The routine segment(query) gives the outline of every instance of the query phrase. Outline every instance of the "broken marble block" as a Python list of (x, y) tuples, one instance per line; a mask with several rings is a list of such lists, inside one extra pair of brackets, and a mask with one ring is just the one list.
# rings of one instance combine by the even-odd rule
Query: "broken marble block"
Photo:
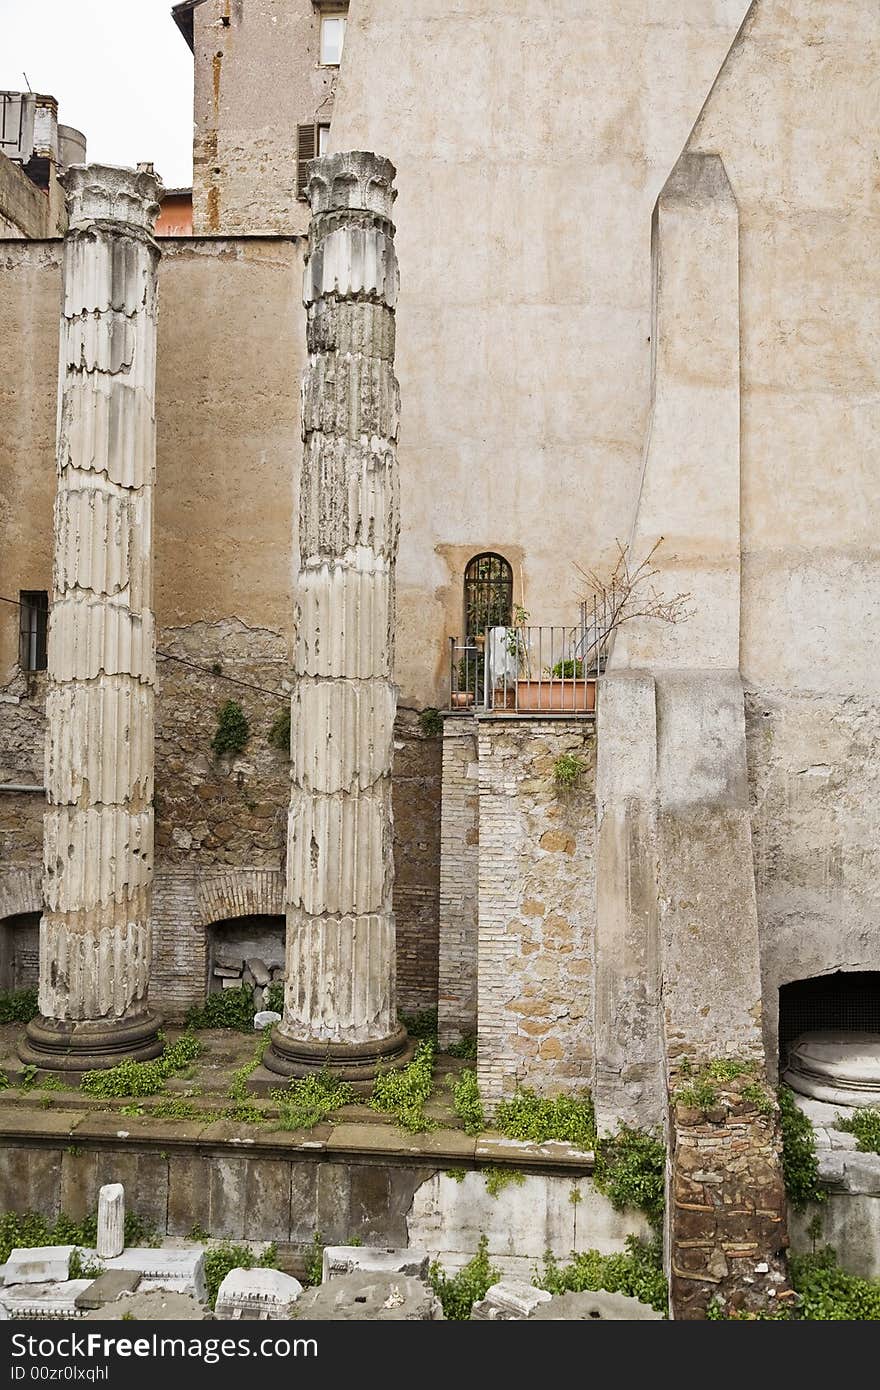
[(211, 1315), (204, 1304), (187, 1294), (158, 1290), (144, 1292), (139, 1288), (135, 1293), (120, 1296), (117, 1300), (81, 1314), (84, 1320), (127, 1320), (139, 1322), (148, 1322), (162, 1320), (209, 1320)]
[(262, 959), (250, 957), (246, 959), (245, 964), (246, 969), (250, 971), (256, 986), (263, 987), (269, 984), (271, 979), (270, 970)]
[(430, 1287), (420, 1279), (404, 1275), (359, 1271), (336, 1277), (318, 1287), (306, 1291), (296, 1305), (297, 1320), (443, 1320), (442, 1306)]
[(493, 1285), (487, 1290), (484, 1299), (474, 1304), (471, 1313), (471, 1320), (525, 1320), (543, 1303), (549, 1302), (552, 1296), (548, 1291), (539, 1289), (523, 1281), (511, 1279), (501, 1281)]
[(77, 1308), (86, 1311), (102, 1307), (106, 1304), (113, 1302), (124, 1294), (132, 1293), (139, 1285), (141, 1277), (137, 1271), (113, 1270), (103, 1272), (91, 1283), (87, 1289), (76, 1297), (75, 1302)]
[(98, 1204), (96, 1250), (99, 1258), (112, 1258), (121, 1254), (124, 1248), (124, 1186), (120, 1183), (104, 1184), (99, 1190)]
[(275, 1011), (267, 1010), (262, 1010), (255, 1013), (253, 1021), (254, 1030), (263, 1031), (281, 1021), (281, 1015)]
[(302, 1285), (296, 1279), (277, 1270), (264, 1268), (235, 1268), (225, 1276), (218, 1291), (215, 1309), (216, 1319), (277, 1320), (290, 1318), (293, 1304), (298, 1300), (303, 1291)]
[(7, 1285), (32, 1283), (38, 1284), (68, 1280), (70, 1259), (76, 1246), (71, 1245), (60, 1245), (29, 1248), (18, 1248), (11, 1251), (6, 1262), (5, 1281)]
[(123, 1270), (137, 1272), (142, 1276), (137, 1292), (148, 1292), (156, 1289), (189, 1294), (199, 1300), (205, 1300), (207, 1296), (204, 1267), (204, 1248), (174, 1249), (132, 1247), (125, 1249), (119, 1257), (100, 1261), (102, 1270)]
[(554, 1297), (537, 1307), (530, 1315), (530, 1320), (663, 1320), (663, 1314), (630, 1296), (602, 1291), (586, 1291), (582, 1292), (568, 1292)]
[(8, 1319), (67, 1319), (81, 1317), (83, 1311), (76, 1301), (89, 1287), (93, 1281), (89, 1279), (64, 1280), (63, 1281), (9, 1285), (0, 1290), (0, 1301)]
[(392, 1248), (378, 1248), (358, 1246), (326, 1246), (323, 1253), (322, 1282), (357, 1271), (381, 1274), (401, 1274), (417, 1278), (427, 1278), (429, 1258), (426, 1252), (416, 1249)]

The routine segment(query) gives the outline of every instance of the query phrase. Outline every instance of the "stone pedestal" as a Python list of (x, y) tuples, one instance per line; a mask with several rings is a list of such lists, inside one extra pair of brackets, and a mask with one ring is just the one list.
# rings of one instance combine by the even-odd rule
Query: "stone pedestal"
[(40, 931), (40, 1016), (29, 1025), (21, 1058), (49, 1070), (74, 1072), (159, 1054), (158, 1022), (147, 1003), (150, 963), (150, 899), (153, 868), (153, 715), (155, 672), (151, 531), (155, 456), (155, 365), (158, 249), (152, 235), (159, 185), (150, 165), (134, 170), (93, 165), (72, 167), (65, 177), (70, 226), (65, 240), (60, 351), (53, 603), (49, 622), (46, 771), (48, 806), (44, 826), (44, 911)]
[(394, 167), (370, 153), (344, 153), (312, 161), (308, 187), (312, 213), (304, 281), (309, 363), (303, 386), (303, 456), (300, 497), (295, 684), (292, 700), (292, 788), (288, 827), (286, 896), (287, 966), (284, 1018), (274, 1030), (264, 1065), (282, 1075), (297, 1076), (325, 1066), (349, 1080), (365, 1080), (406, 1054), (407, 1037), (397, 1021), (390, 772), (396, 693), (393, 683), (394, 575), (399, 523), (397, 463), (398, 387), (393, 368), (398, 271), (393, 242)]

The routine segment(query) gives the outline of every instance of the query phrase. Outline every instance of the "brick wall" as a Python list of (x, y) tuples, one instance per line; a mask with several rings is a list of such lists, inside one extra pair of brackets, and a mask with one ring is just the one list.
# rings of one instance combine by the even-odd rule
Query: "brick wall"
[(415, 710), (399, 709), (396, 722), (392, 779), (393, 834), (395, 879), (393, 899), (397, 939), (397, 989), (399, 1010), (413, 1013), (437, 1005), (438, 909), (440, 858), (441, 740), (435, 736), (425, 736)]
[[(592, 1066), (593, 937), (595, 908), (595, 738), (593, 725), (579, 720), (516, 720), (506, 717), (479, 720), (479, 808), (478, 1073), (482, 1094), (490, 1103), (512, 1092), (520, 1082), (546, 1095), (589, 1088)], [(581, 760), (584, 770), (573, 788), (560, 791), (553, 776), (557, 758), (570, 753)]]
[(438, 1021), (440, 1046), (448, 1046), (477, 1031), (477, 916), (479, 849), (477, 722), (470, 716), (444, 719), (439, 914)]

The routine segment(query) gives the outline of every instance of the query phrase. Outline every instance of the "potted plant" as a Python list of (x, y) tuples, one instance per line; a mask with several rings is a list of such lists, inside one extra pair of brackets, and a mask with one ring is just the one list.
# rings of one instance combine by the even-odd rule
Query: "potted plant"
[(517, 680), (517, 706), (519, 710), (582, 713), (595, 711), (596, 677), (587, 677), (585, 663), (581, 658), (560, 660), (543, 673), (540, 679), (529, 678)]

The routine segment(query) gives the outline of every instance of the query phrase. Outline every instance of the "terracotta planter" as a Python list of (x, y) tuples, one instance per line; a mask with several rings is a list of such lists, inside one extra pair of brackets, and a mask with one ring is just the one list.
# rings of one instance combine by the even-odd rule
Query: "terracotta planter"
[(451, 708), (465, 708), (474, 705), (474, 691), (460, 691), (458, 692), (452, 692), (451, 699)]
[(581, 713), (594, 711), (596, 700), (596, 680), (588, 678), (564, 680), (559, 679), (535, 680), (517, 680), (517, 707), (520, 712), (564, 712)]

